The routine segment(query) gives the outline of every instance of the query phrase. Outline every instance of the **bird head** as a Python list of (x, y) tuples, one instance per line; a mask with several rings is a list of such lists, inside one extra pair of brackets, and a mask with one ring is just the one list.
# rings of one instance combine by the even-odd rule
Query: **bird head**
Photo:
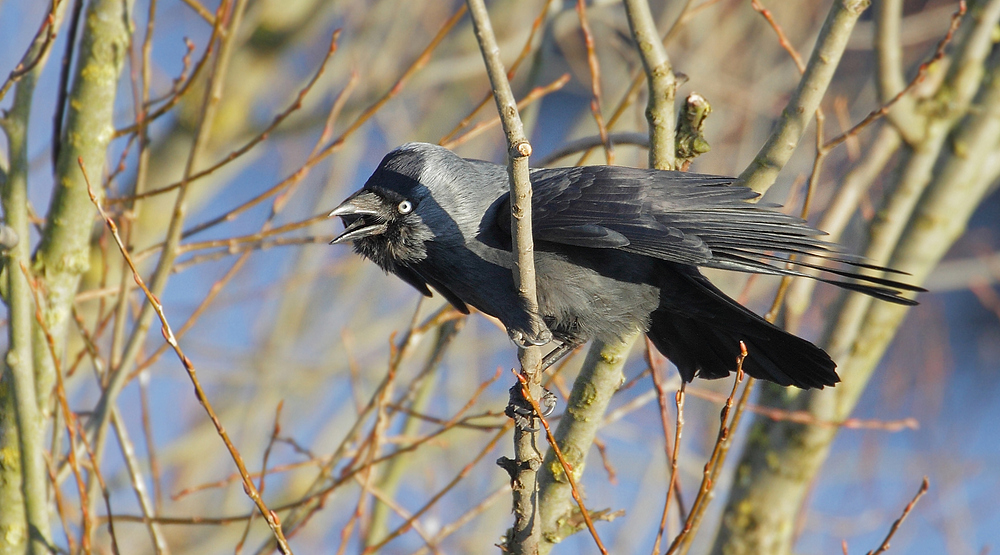
[(347, 227), (332, 243), (353, 241), (355, 251), (380, 265), (384, 270), (392, 271), (400, 265), (411, 266), (426, 258), (428, 245), (432, 243), (442, 249), (458, 248), (478, 233), (484, 215), (506, 191), (507, 177), (504, 167), (476, 161), (465, 160), (443, 147), (422, 143), (408, 143), (388, 153), (361, 189), (352, 195), (329, 214), (341, 218)]
[(400, 147), (387, 154), (361, 190), (354, 193), (329, 214), (341, 218), (345, 225), (344, 231), (331, 242), (335, 244), (352, 241), (356, 252), (375, 262), (386, 271), (392, 271), (399, 265), (413, 265), (427, 257), (427, 243), (433, 240), (445, 243), (462, 235), (448, 211), (449, 202), (441, 200), (451, 198), (451, 184), (457, 180), (444, 178), (441, 170), (461, 159), (445, 149), (433, 145), (411, 143)]
[(388, 271), (392, 270), (397, 264), (412, 264), (427, 257), (425, 242), (433, 239), (434, 234), (421, 218), (418, 209), (421, 199), (369, 184), (349, 197), (329, 214), (341, 218), (345, 225), (344, 231), (332, 241), (333, 245), (352, 240), (356, 251)]

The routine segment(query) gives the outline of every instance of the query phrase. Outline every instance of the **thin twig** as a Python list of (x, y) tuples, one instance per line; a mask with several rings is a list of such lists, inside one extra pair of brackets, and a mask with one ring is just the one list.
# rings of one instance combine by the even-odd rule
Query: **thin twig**
[(427, 64), (432, 54), (465, 13), (466, 7), (462, 6), (444, 23), (435, 36), (386, 93), (362, 112), (338, 137), (318, 151), (310, 155), (300, 168), (277, 184), (240, 205), (227, 210), (224, 214), (192, 227), (181, 235), (185, 238), (220, 224), (234, 220), (238, 215), (299, 182), (306, 177), (312, 168), (331, 154), (341, 149), (349, 137), (403, 89), (413, 75)]
[(929, 479), (925, 476), (918, 491), (911, 501), (906, 505), (900, 517), (894, 522), (885, 538), (878, 548), (873, 551), (869, 551), (867, 555), (878, 555), (887, 551), (890, 546), (890, 542), (902, 523), (907, 517), (921, 497), (929, 490)]
[[(517, 58), (512, 62), (507, 73), (508, 80), (513, 79), (520, 65), (532, 51), (533, 44), (538, 32), (541, 28), (546, 16), (549, 12), (549, 8), (552, 0), (546, 0), (539, 13), (533, 21), (529, 35)], [(438, 144), (445, 146), (452, 141), (455, 136), (471, 123), (474, 118), (488, 103), (493, 97), (492, 89), (484, 95), (482, 99), (470, 113), (464, 118), (447, 134), (439, 140)]]
[(57, 11), (62, 0), (52, 0), (49, 10), (24, 55), (0, 87), (0, 101), (2, 101), (6, 94), (13, 85), (30, 72), (47, 57), (57, 35)]
[[(183, 84), (178, 86), (175, 81), (174, 88), (165, 100), (165, 103), (152, 112), (148, 114), (143, 122), (134, 124), (114, 131), (113, 138), (120, 137), (141, 130), (142, 125), (147, 125), (168, 113), (189, 91), (194, 90), (194, 86), (204, 68), (208, 66), (214, 52), (216, 44), (225, 33), (221, 26), (227, 18), (223, 17), (215, 17), (212, 33), (208, 41), (204, 52)], [(184, 59), (184, 68), (187, 68), (187, 60), (193, 45), (189, 40), (184, 39), (189, 52)], [(224, 14), (223, 7), (220, 3), (219, 14)], [(179, 80), (184, 78), (183, 69)]]
[(801, 56), (791, 43), (781, 27), (776, 21), (770, 11), (763, 6), (758, 0), (751, 0), (751, 5), (754, 10), (761, 14), (772, 28), (777, 35), (780, 46), (787, 51), (792, 58), (800, 74), (805, 72), (806, 66)]
[(876, 120), (886, 115), (891, 107), (923, 81), (931, 65), (943, 58), (945, 54), (945, 49), (952, 39), (966, 12), (966, 5), (965, 0), (960, 0), (958, 8), (952, 16), (950, 25), (946, 34), (939, 42), (933, 55), (919, 66), (916, 75), (908, 84), (887, 102), (877, 109), (872, 111), (863, 119), (847, 131), (826, 142), (823, 146), (824, 150), (832, 149), (855, 135)]
[[(603, 145), (603, 139), (599, 135), (585, 137), (566, 143), (536, 162), (537, 166), (547, 166), (565, 157)], [(625, 144), (634, 145), (645, 148), (649, 148), (649, 137), (647, 133), (631, 132), (618, 132), (616, 133), (609, 133), (607, 139), (613, 144)]]
[(114, 519), (111, 505), (110, 492), (104, 479), (100, 471), (100, 467), (94, 452), (91, 447), (82, 425), (74, 414), (73, 421), (77, 434), (81, 440), (86, 451), (91, 465), (91, 471), (98, 481), (102, 494), (105, 505), (107, 515), (106, 517), (108, 529), (108, 533), (111, 539), (112, 552), (116, 555), (121, 554), (114, 526)]
[[(919, 421), (912, 417), (896, 420), (867, 419), (851, 418), (839, 421), (823, 420), (806, 410), (787, 410), (748, 402), (746, 410), (777, 422), (786, 421), (806, 425), (833, 428), (876, 430), (895, 432), (906, 430), (916, 430), (920, 428)], [(714, 402), (722, 402), (727, 398), (723, 395), (709, 390), (689, 386), (685, 391), (691, 396)]]
[(114, 203), (126, 202), (158, 195), (178, 189), (185, 184), (189, 184), (212, 173), (242, 156), (267, 139), (274, 130), (289, 117), (301, 108), (304, 100), (323, 74), (329, 62), (337, 50), (340, 29), (336, 29), (332, 34), (330, 43), (324, 57), (312, 77), (300, 91), (290, 105), (283, 111), (276, 115), (268, 126), (245, 144), (234, 150), (214, 164), (189, 176), (184, 180), (153, 190), (130, 196), (116, 198), (108, 201), (109, 204)]
[(654, 347), (647, 338), (646, 357), (651, 369), (651, 374), (659, 405), (664, 437), (664, 447), (665, 453), (670, 462), (670, 471), (666, 497), (657, 534), (652, 551), (653, 555), (659, 554), (661, 542), (666, 528), (671, 499), (675, 490), (677, 491), (677, 503), (681, 516), (681, 521), (686, 520), (677, 473), (680, 440), (683, 428), (683, 410), (685, 386), (685, 382), (681, 381), (681, 386), (674, 395), (677, 412), (674, 429), (674, 436), (671, 441), (669, 430), (669, 418), (667, 406), (667, 394), (665, 384), (661, 379), (663, 365), (654, 363)]
[[(744, 377), (742, 366), (747, 354), (746, 346), (740, 341), (740, 354), (737, 358), (736, 370), (733, 388), (724, 405), (720, 417), (720, 426), (717, 438), (711, 455), (703, 470), (703, 478), (697, 495), (683, 527), (667, 551), (667, 555), (686, 551), (700, 523), (703, 514), (712, 496), (712, 492), (716, 484), (715, 475), (725, 457), (725, 445), (735, 429), (736, 419), (740, 413), (735, 413), (733, 422), (729, 421), (730, 412), (734, 404), (735, 395)], [(744, 398), (748, 389), (744, 390)]]
[[(476, 38), (482, 55), (506, 138), (511, 206), (510, 220), (513, 261), (513, 278), (518, 297), (529, 317), (529, 329), (513, 331), (522, 339), (519, 357), (522, 373), (528, 377), (528, 388), (541, 395), (541, 353), (537, 342), (549, 333), (538, 314), (532, 234), (531, 207), (532, 190), (529, 178), (529, 156), (533, 153), (523, 127), (484, 0), (467, 0)], [(510, 479), (513, 485), (514, 523), (508, 547), (516, 553), (528, 554), (537, 552), (541, 539), (541, 528), (539, 520), (537, 470), (542, 462), (537, 447), (538, 432), (516, 426), (514, 433), (514, 460)]]
[[(522, 110), (548, 95), (563, 88), (570, 81), (571, 75), (567, 73), (547, 85), (534, 88), (523, 98), (517, 104), (518, 109)], [(496, 117), (477, 124), (473, 126), (465, 133), (441, 143), (441, 146), (451, 149), (479, 135), (483, 132), (496, 126), (501, 123), (500, 117)]]
[(601, 75), (599, 62), (595, 49), (594, 41), (586, 11), (586, 0), (577, 0), (576, 9), (579, 18), (587, 55), (588, 68), (590, 72), (592, 97), (590, 106), (604, 148), (607, 165), (614, 165), (614, 153), (613, 146), (608, 137), (608, 130), (601, 111)]
[(88, 187), (90, 197), (113, 236), (122, 255), (128, 263), (134, 278), (161, 322), (161, 330), (166, 341), (176, 353), (195, 388), (196, 396), (208, 415), (238, 468), (243, 479), (244, 490), (255, 504), (274, 534), (281, 552), (288, 555), (292, 553), (283, 534), (277, 514), (268, 509), (247, 471), (240, 454), (229, 438), (228, 434), (222, 425), (202, 388), (193, 364), (180, 347), (167, 319), (162, 305), (146, 285), (133, 262), (113, 220), (107, 215), (92, 188), (84, 166), (80, 160), (81, 169)]

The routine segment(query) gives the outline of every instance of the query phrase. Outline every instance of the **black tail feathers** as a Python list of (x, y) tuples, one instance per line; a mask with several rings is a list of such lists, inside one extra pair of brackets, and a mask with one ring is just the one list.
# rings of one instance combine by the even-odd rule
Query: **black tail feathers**
[(673, 292), (663, 295), (660, 308), (652, 314), (648, 336), (656, 347), (676, 365), (683, 379), (690, 382), (695, 376), (710, 379), (724, 378), (736, 369), (740, 340), (746, 345), (748, 355), (743, 364), (743, 369), (748, 375), (784, 386), (792, 385), (804, 389), (832, 386), (840, 381), (835, 369), (836, 365), (827, 353), (818, 347), (773, 325), (728, 297), (699, 274), (681, 276)]

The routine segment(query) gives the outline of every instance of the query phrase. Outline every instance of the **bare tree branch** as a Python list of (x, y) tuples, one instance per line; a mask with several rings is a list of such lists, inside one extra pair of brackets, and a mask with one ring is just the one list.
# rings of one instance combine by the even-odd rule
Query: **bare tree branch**
[(788, 161), (798, 144), (809, 122), (824, 96), (845, 49), (854, 25), (869, 4), (868, 0), (836, 0), (828, 15), (818, 38), (802, 79), (781, 115), (776, 127), (755, 158), (739, 177), (743, 184), (762, 194), (773, 185), (780, 171)]

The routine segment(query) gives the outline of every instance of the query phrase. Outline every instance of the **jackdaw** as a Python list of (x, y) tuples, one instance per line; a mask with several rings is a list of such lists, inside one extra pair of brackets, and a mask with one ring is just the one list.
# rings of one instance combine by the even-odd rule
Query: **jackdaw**
[[(522, 345), (541, 345), (557, 339), (559, 355), (590, 339), (611, 340), (644, 330), (656, 348), (675, 364), (684, 380), (722, 378), (734, 371), (742, 340), (749, 354), (742, 367), (748, 375), (786, 386), (817, 389), (840, 382), (833, 361), (822, 349), (767, 322), (723, 293), (698, 271), (702, 267), (787, 276), (806, 276), (802, 269), (819, 269), (847, 280), (807, 276), (894, 303), (916, 305), (901, 293), (923, 289), (892, 280), (858, 273), (859, 268), (888, 271), (839, 252), (801, 219), (750, 201), (759, 195), (726, 177), (613, 166), (531, 169), (534, 252), (539, 313), (525, 309), (513, 286), (508, 173), (503, 165), (462, 158), (440, 146), (410, 142), (387, 154), (361, 190), (353, 194), (329, 214), (341, 217), (347, 227), (332, 243), (353, 241), (355, 251), (429, 296), (433, 287), (464, 314), (471, 306), (502, 321), (514, 341)], [(800, 258), (790, 264), (787, 255), (816, 257), (839, 264), (838, 268), (821, 268)]]

